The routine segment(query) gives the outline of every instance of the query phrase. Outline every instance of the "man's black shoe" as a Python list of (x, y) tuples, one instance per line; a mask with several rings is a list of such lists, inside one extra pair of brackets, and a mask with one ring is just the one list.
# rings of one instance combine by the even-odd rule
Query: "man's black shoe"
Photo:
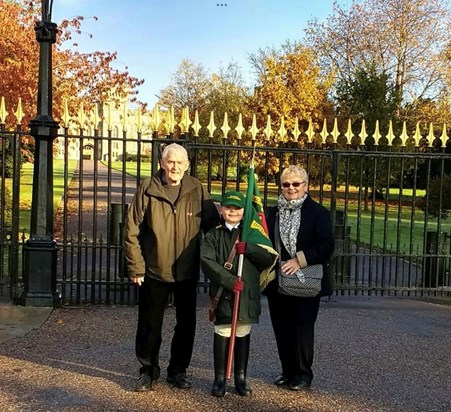
[(151, 378), (148, 374), (142, 373), (137, 381), (135, 385), (135, 391), (138, 392), (143, 392), (148, 391), (152, 389), (152, 384), (153, 382)]
[(168, 375), (167, 378), (167, 382), (173, 385), (178, 388), (183, 389), (187, 389), (191, 388), (192, 384), (190, 380), (187, 377), (185, 373), (177, 373), (179, 374), (172, 375)]
[(311, 383), (306, 381), (300, 380), (294, 379), (296, 380), (291, 381), (288, 387), (288, 389), (295, 391), (306, 389), (309, 389), (311, 385)]
[(276, 379), (274, 383), (276, 384), (274, 385), (281, 386), (288, 385), (289, 383), (289, 379), (284, 374), (280, 374)]

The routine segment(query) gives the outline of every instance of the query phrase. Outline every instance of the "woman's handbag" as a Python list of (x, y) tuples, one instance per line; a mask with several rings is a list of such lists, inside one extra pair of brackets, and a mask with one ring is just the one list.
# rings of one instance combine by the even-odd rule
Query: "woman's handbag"
[(279, 280), (279, 291), (281, 294), (301, 297), (314, 297), (318, 295), (321, 290), (321, 285), (323, 274), (323, 265), (319, 264), (311, 265), (297, 271), (296, 273), (289, 275), (281, 271), (281, 267), (284, 262), (280, 262), (278, 282)]
[[(315, 297), (320, 293), (322, 284), (323, 272), (323, 264), (318, 264), (310, 265), (302, 269), (298, 269), (295, 273), (290, 275), (282, 272), (281, 268), (284, 262), (280, 262), (278, 269), (278, 273), (279, 293), (286, 295), (302, 297)], [(275, 226), (275, 245), (280, 257), (281, 255), (281, 250), (278, 215), (277, 215)]]

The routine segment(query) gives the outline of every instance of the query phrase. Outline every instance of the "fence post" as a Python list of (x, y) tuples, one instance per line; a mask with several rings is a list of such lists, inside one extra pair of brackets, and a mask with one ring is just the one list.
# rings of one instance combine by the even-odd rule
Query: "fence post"
[(110, 208), (110, 244), (115, 245), (121, 245), (122, 243), (123, 229), (123, 225), (125, 221), (125, 216), (127, 212), (129, 204), (115, 203), (111, 203)]
[(349, 252), (351, 226), (346, 225), (346, 218), (344, 212), (340, 210), (335, 210), (335, 223), (334, 227), (335, 239), (335, 253), (336, 259), (334, 259), (335, 265), (335, 272), (336, 280), (340, 280), (341, 284), (346, 284), (349, 282), (350, 268), (350, 259), (347, 255)]
[(161, 142), (158, 141), (158, 136), (157, 132), (154, 132), (153, 137), (151, 143), (152, 152), (151, 153), (151, 176), (152, 176), (156, 173), (159, 168), (159, 162), (160, 156), (159, 150), (160, 152), (160, 146)]
[(424, 275), (425, 287), (431, 288), (435, 288), (440, 286), (444, 286), (445, 274), (445, 257), (436, 256), (446, 254), (446, 249), (447, 233), (445, 232), (428, 231), (426, 234), (426, 245)]

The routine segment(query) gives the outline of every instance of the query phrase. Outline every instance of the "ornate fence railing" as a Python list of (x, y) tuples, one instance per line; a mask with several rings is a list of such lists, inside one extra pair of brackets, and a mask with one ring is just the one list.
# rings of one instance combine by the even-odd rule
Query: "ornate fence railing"
[[(137, 299), (137, 288), (127, 280), (122, 251), (122, 225), (124, 214), (141, 179), (151, 174), (158, 166), (158, 154), (164, 144), (174, 141), (184, 144), (190, 153), (190, 173), (202, 180), (216, 201), (228, 189), (246, 190), (246, 179), (251, 155), (255, 153), (255, 167), (265, 210), (274, 205), (278, 194), (278, 176), (283, 167), (294, 163), (303, 165), (309, 173), (309, 193), (331, 211), (331, 217), (335, 231), (336, 248), (332, 262), (337, 294), (410, 295), (451, 295), (450, 265), (451, 261), (449, 202), (451, 167), (450, 141), (444, 128), (441, 136), (436, 138), (431, 130), (427, 136), (402, 134), (398, 137), (387, 135), (388, 145), (354, 143), (354, 136), (325, 128), (319, 132), (307, 131), (293, 137), (275, 138), (272, 130), (255, 128), (255, 120), (244, 138), (223, 126), (220, 136), (211, 125), (210, 136), (197, 137), (199, 127), (178, 135), (144, 137), (141, 132), (117, 134), (110, 126), (106, 133), (96, 130), (88, 135), (82, 130), (72, 134), (68, 127), (61, 130), (54, 144), (54, 157), (62, 167), (54, 168), (54, 189), (61, 194), (55, 201), (54, 235), (57, 242), (57, 288), (64, 304), (134, 304)], [(30, 135), (19, 127), (10, 132), (0, 123), (0, 209), (0, 297), (16, 300), (23, 288), (22, 250), (29, 231), (30, 182), (25, 179), (31, 165), (22, 162), (24, 143), (29, 144)], [(207, 284), (201, 273), (198, 290), (205, 291)], [(421, 145), (422, 138), (431, 143)], [(401, 144), (393, 144), (397, 138)]]

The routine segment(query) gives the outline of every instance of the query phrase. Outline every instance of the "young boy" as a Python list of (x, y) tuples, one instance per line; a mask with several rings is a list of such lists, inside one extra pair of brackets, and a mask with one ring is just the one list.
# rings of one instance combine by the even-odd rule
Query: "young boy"
[[(238, 393), (243, 396), (248, 396), (251, 390), (246, 381), (246, 375), (249, 353), (251, 323), (258, 323), (261, 310), (260, 295), (260, 273), (274, 263), (274, 256), (260, 246), (240, 241), (241, 228), (245, 205), (245, 199), (241, 193), (234, 191), (224, 193), (220, 209), (223, 220), (223, 224), (209, 231), (204, 238), (201, 248), (201, 268), (211, 282), (210, 295), (213, 299), (220, 293), (214, 325), (214, 359), (215, 377), (211, 394), (220, 398), (226, 394), (226, 370), (234, 301), (234, 292), (239, 291), (240, 304), (234, 349), (234, 369), (235, 387)], [(237, 276), (239, 255), (244, 256), (241, 278)], [(229, 266), (227, 262), (234, 247), (237, 253)]]

